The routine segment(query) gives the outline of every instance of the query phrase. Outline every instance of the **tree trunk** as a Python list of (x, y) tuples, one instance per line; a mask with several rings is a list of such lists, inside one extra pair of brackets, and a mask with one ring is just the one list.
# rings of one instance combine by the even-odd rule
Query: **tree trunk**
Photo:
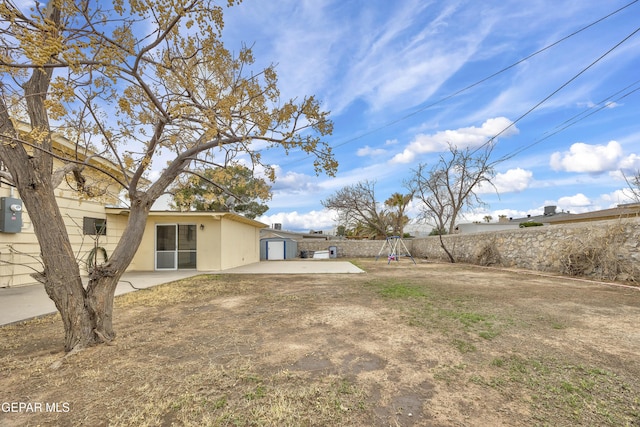
[[(116, 336), (113, 327), (113, 307), (115, 291), (119, 279), (133, 258), (141, 242), (150, 206), (164, 188), (155, 190), (155, 198), (143, 193), (139, 196), (132, 194), (132, 208), (128, 223), (123, 233), (124, 238), (117, 245), (109, 262), (94, 269), (86, 290), (83, 285), (79, 266), (55, 197), (55, 185), (52, 179), (54, 157), (46, 102), (53, 68), (33, 68), (31, 76), (24, 86), (24, 97), (31, 127), (37, 134), (26, 146), (22, 143), (9, 115), (4, 96), (0, 96), (0, 156), (7, 167), (28, 213), (40, 246), (44, 271), (33, 276), (43, 284), (48, 295), (54, 302), (61, 315), (65, 332), (64, 349), (69, 351), (112, 339)], [(58, 26), (62, 17), (58, 2), (48, 2), (46, 12), (47, 19)]]
[(455, 260), (452, 254), (451, 253), (447, 248), (445, 244), (442, 236), (442, 232), (440, 233), (439, 234), (439, 238), (441, 246), (447, 255), (451, 263), (455, 263)]
[(47, 294), (54, 302), (62, 318), (65, 334), (64, 345), (65, 351), (86, 347), (101, 342), (112, 340), (115, 336), (113, 328), (113, 305), (116, 286), (121, 276), (133, 258), (141, 242), (152, 199), (146, 195), (132, 203), (131, 213), (121, 241), (117, 245), (108, 263), (95, 269), (86, 290), (83, 285), (79, 266), (67, 232), (66, 225), (58, 207), (51, 178), (50, 159), (46, 159), (46, 153), (41, 153), (37, 156), (28, 154), (21, 144), (12, 144), (17, 135), (5, 110), (0, 109), (0, 128), (7, 136), (6, 145), (4, 137), (0, 148), (0, 152), (10, 171), (30, 219), (40, 246), (44, 270), (33, 276), (44, 285)]
[[(34, 276), (42, 282), (48, 295), (54, 302), (61, 315), (64, 326), (65, 334), (64, 346), (66, 351), (70, 351), (78, 345), (82, 347), (92, 344), (95, 340), (91, 315), (85, 308), (85, 294), (78, 264), (69, 239), (66, 226), (58, 208), (53, 190), (46, 181), (35, 181), (28, 185), (19, 187), (20, 195), (28, 212), (39, 242), (44, 269), (43, 273)], [(32, 168), (28, 164), (25, 168)]]
[[(54, 270), (45, 270), (45, 288), (61, 314), (65, 329), (65, 351), (70, 351), (76, 347), (82, 348), (102, 342), (108, 342), (114, 339), (116, 335), (113, 326), (113, 312), (115, 291), (120, 278), (133, 258), (142, 239), (150, 204), (148, 203), (133, 209), (123, 235), (127, 237), (118, 243), (108, 263), (96, 267), (92, 273), (86, 291), (82, 285), (78, 263), (75, 259), (63, 223), (61, 231), (56, 232), (57, 238), (51, 238), (54, 234), (51, 229), (38, 233), (44, 260), (47, 249), (63, 246), (69, 248), (66, 253), (59, 253), (57, 259), (48, 258), (44, 264), (65, 267)], [(58, 244), (64, 240), (66, 245)], [(78, 279), (69, 280), (70, 276)], [(60, 237), (64, 233), (64, 239)]]
[[(80, 268), (68, 236), (66, 225), (58, 207), (50, 174), (46, 168), (36, 167), (35, 163), (43, 160), (27, 154), (21, 145), (2, 144), (0, 148), (12, 174), (21, 198), (28, 213), (40, 246), (44, 269), (41, 273), (33, 274), (35, 278), (43, 284), (48, 295), (54, 302), (62, 318), (65, 334), (64, 345), (65, 351), (89, 346), (101, 342), (112, 340), (116, 336), (113, 327), (113, 306), (115, 291), (119, 279), (133, 258), (142, 239), (149, 208), (151, 204), (150, 200), (138, 201), (132, 208), (128, 224), (123, 233), (126, 237), (119, 242), (108, 263), (95, 269), (85, 291), (80, 274)], [(0, 110), (0, 128), (9, 132), (13, 130), (11, 123)]]
[(131, 262), (142, 240), (150, 207), (153, 202), (149, 199), (133, 201), (127, 224), (122, 234), (123, 238), (119, 241), (108, 262), (104, 265), (96, 267), (92, 273), (86, 291), (86, 305), (91, 313), (93, 323), (94, 333), (99, 341), (111, 341), (116, 335), (113, 326), (113, 311), (115, 291), (120, 278)]
[(93, 331), (99, 341), (108, 342), (114, 339), (116, 334), (113, 328), (113, 311), (115, 291), (121, 275), (115, 276), (101, 276), (91, 280), (87, 288), (86, 297), (86, 303), (87, 309), (92, 313), (93, 327)]

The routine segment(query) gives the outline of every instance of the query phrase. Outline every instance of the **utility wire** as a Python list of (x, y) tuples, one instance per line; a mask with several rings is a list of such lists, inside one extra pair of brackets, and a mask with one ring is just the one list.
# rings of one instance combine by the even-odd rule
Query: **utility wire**
[[(332, 146), (333, 149), (343, 146), (403, 121), (408, 119), (424, 111), (447, 101), (509, 70), (548, 50), (565, 41), (594, 26), (640, 1), (640, 0), (635, 0), (596, 20), (558, 40), (536, 51), (512, 64), (493, 73), (451, 94), (439, 99), (397, 119), (391, 121), (369, 131), (360, 134), (354, 137)], [(305, 156), (304, 158), (283, 164), (285, 166), (299, 162), (311, 156)], [(493, 139), (499, 135), (496, 135)]]
[(416, 110), (400, 118), (387, 123), (379, 127), (336, 145), (333, 147), (336, 148), (342, 146), (405, 120), (457, 96), (493, 78), (550, 49), (572, 37), (582, 32), (629, 7), (640, 0), (634, 0), (626, 5), (591, 23), (568, 35), (556, 41), (506, 67), (451, 94), (439, 99)]
[[(557, 128), (566, 124), (573, 121), (576, 122), (581, 120), (575, 120), (582, 115), (590, 116), (594, 113), (586, 114), (591, 110), (595, 108), (599, 105), (606, 103), (605, 107), (609, 107), (611, 104), (616, 102), (624, 98), (630, 94), (636, 91), (637, 89), (627, 93), (621, 97), (611, 100), (614, 97), (631, 88), (640, 82), (640, 80), (636, 80), (636, 81), (630, 84), (616, 92), (606, 97), (606, 98), (591, 106), (582, 112), (566, 120), (562, 123), (555, 128)], [(601, 109), (599, 107), (598, 111)]]
[(640, 90), (640, 86), (625, 93), (619, 97), (611, 100), (611, 98), (640, 83), (640, 79), (636, 81), (584, 111), (573, 116), (557, 126), (550, 132), (545, 132), (544, 136), (523, 147), (520, 148), (508, 154), (493, 162), (494, 165), (510, 159), (532, 147), (540, 143), (561, 132), (583, 120), (605, 109)]
[(473, 154), (488, 145), (493, 144), (497, 137), (501, 135), (539, 107), (560, 91), (570, 84), (587, 71), (624, 43), (640, 31), (640, 26), (631, 33), (583, 69), (566, 82), (520, 116), (499, 132), (490, 138), (484, 143), (475, 149), (472, 153)]

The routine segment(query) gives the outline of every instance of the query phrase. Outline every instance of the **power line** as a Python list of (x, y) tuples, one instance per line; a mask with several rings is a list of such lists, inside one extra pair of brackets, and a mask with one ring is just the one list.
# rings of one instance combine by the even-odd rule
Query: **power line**
[[(391, 126), (408, 119), (424, 111), (447, 101), (509, 70), (548, 50), (615, 15), (635, 4), (639, 2), (640, 0), (634, 0), (621, 7), (554, 42), (532, 53), (508, 66), (501, 69), (461, 89), (435, 101), (399, 118), (386, 123), (378, 127), (332, 146), (333, 149), (343, 146), (363, 138)], [(285, 166), (300, 162), (311, 156), (305, 156), (304, 158), (286, 163), (281, 166)], [(508, 129), (508, 128), (489, 140), (490, 141), (494, 139)]]
[(510, 159), (532, 147), (546, 140), (585, 119), (605, 109), (640, 90), (640, 86), (633, 89), (614, 99), (611, 98), (640, 83), (640, 79), (633, 83), (620, 90), (578, 114), (573, 116), (557, 126), (551, 132), (545, 132), (544, 136), (523, 147), (520, 148), (508, 154), (493, 162), (494, 165)]
[(493, 143), (497, 137), (501, 135), (520, 121), (534, 111), (567, 86), (599, 62), (624, 43), (640, 31), (640, 26), (627, 36), (579, 72), (543, 99), (520, 116), (499, 132), (490, 138), (484, 143), (474, 150), (472, 154)]
[(628, 7), (636, 3), (640, 0), (634, 0), (626, 5), (564, 37), (523, 58), (512, 64), (457, 91), (422, 107), (400, 118), (387, 123), (377, 128), (334, 146), (336, 148), (347, 144), (361, 138), (398, 123), (416, 115), (421, 112), (440, 104), (461, 94), (497, 76), (546, 51), (599, 23)]

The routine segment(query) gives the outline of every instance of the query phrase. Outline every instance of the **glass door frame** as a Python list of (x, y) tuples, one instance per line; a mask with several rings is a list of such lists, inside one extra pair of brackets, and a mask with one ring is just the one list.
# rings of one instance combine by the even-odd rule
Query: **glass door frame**
[[(197, 240), (197, 228), (196, 224), (188, 223), (183, 224), (175, 223), (160, 223), (155, 224), (154, 233), (154, 269), (157, 271), (174, 271), (180, 269), (179, 264), (179, 254), (182, 252), (195, 252), (196, 256), (196, 264), (197, 262), (197, 249), (180, 249), (180, 226), (189, 226), (193, 227), (195, 233), (195, 237)], [(161, 227), (174, 227), (174, 238), (173, 245), (174, 249), (170, 250), (158, 250), (158, 229)], [(158, 267), (158, 253), (173, 253), (173, 267), (168, 268)], [(195, 269), (197, 266), (193, 268), (183, 268), (186, 269)]]
[[(178, 224), (174, 223), (169, 223), (165, 224), (163, 223), (161, 224), (155, 224), (154, 233), (154, 269), (157, 271), (170, 271), (178, 269), (177, 260), (177, 256)], [(174, 227), (174, 250), (158, 250), (158, 229), (161, 227)], [(158, 265), (158, 253), (169, 253), (173, 251), (173, 267), (168, 268), (160, 267)]]

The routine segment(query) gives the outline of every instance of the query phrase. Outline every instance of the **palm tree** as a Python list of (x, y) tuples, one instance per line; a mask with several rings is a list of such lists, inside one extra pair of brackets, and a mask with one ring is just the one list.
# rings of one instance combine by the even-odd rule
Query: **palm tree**
[(389, 213), (392, 230), (393, 235), (403, 236), (404, 226), (409, 222), (409, 218), (405, 215), (405, 211), (409, 203), (413, 198), (413, 192), (405, 195), (397, 192), (391, 195), (385, 202), (385, 206), (386, 206), (392, 209), (395, 208), (396, 210)]

